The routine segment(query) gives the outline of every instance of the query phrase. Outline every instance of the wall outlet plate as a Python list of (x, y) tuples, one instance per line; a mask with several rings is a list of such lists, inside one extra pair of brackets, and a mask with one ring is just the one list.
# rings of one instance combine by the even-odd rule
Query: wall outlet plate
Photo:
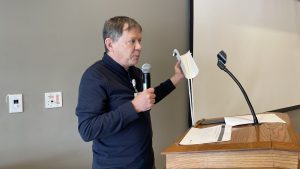
[(45, 108), (55, 108), (62, 107), (62, 92), (47, 92), (49, 93), (45, 93)]

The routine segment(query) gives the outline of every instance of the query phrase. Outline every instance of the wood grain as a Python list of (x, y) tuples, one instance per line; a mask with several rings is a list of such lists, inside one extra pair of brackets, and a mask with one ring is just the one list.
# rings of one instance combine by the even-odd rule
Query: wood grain
[[(299, 138), (295, 131), (287, 114), (272, 112), (288, 123), (266, 123), (255, 126), (251, 125), (245, 125), (232, 128), (232, 133), (231, 140), (227, 142), (222, 142), (205, 144), (191, 145), (185, 146), (179, 145), (180, 140), (185, 136), (183, 134), (175, 143), (165, 149), (162, 154), (166, 155), (166, 168), (179, 168), (183, 169), (192, 168), (288, 168), (299, 169), (299, 158), (300, 146)], [(201, 125), (200, 128), (206, 127), (209, 125)]]

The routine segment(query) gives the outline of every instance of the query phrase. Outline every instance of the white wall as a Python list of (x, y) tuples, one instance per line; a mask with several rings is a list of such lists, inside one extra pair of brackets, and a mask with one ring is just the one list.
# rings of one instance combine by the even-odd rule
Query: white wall
[[(95, 0), (79, 1), (81, 0), (0, 0), (0, 118), (0, 169), (74, 169), (91, 168), (91, 144), (82, 141), (77, 131), (77, 120), (75, 113), (79, 81), (84, 70), (91, 64), (100, 59), (104, 50), (101, 35), (102, 26), (105, 20), (116, 15), (128, 15), (140, 22), (143, 27), (143, 49), (141, 63), (147, 62), (153, 65), (152, 84), (156, 85), (170, 76), (173, 72), (173, 66), (177, 60), (171, 56), (172, 49), (176, 48), (181, 51), (188, 51), (188, 44), (189, 10), (188, 1), (176, 0), (154, 0), (150, 1), (130, 0), (125, 1)], [(188, 128), (187, 115), (187, 99), (186, 84), (182, 82), (174, 92), (152, 110), (152, 118), (154, 134), (153, 138), (157, 168), (164, 168), (164, 157), (159, 153)], [(24, 97), (24, 112), (19, 114), (9, 114), (5, 99), (6, 94), (22, 93)], [(45, 109), (43, 93), (53, 91), (63, 91), (63, 107), (56, 109)]]
[(295, 0), (246, 0), (242, 1), (236, 0), (204, 0), (200, 1), (194, 0), (194, 56), (200, 70), (200, 75), (195, 78), (193, 83), (195, 96), (195, 121), (204, 118), (230, 116), (240, 114), (249, 114), (250, 110), (240, 90), (234, 81), (225, 72), (220, 70), (217, 65), (217, 53), (223, 49), (227, 54), (227, 61), (226, 66), (236, 77), (244, 87), (251, 101), (255, 111), (258, 113), (298, 105), (300, 104), (300, 77), (299, 79), (300, 69), (299, 65), (300, 59), (300, 14), (300, 2)]

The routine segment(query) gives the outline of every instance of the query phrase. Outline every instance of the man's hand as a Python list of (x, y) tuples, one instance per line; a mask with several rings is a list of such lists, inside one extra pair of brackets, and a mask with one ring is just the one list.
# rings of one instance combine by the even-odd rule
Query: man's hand
[(154, 105), (155, 101), (155, 97), (154, 88), (150, 88), (145, 90), (144, 91), (137, 94), (137, 95), (132, 101), (133, 106), (137, 112), (143, 112), (151, 109)]
[(176, 85), (181, 81), (184, 79), (184, 75), (182, 70), (180, 66), (180, 61), (177, 61), (177, 62), (174, 68), (175, 72), (175, 73), (170, 79), (174, 85)]

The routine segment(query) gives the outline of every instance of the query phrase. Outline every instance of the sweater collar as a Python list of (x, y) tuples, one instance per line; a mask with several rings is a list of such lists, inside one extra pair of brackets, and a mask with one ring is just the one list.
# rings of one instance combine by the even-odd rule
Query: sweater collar
[(129, 67), (128, 71), (126, 69), (114, 60), (105, 52), (103, 57), (102, 60), (104, 64), (110, 68), (110, 70), (111, 70), (119, 74), (128, 76), (128, 72), (129, 70), (130, 71), (133, 66)]

